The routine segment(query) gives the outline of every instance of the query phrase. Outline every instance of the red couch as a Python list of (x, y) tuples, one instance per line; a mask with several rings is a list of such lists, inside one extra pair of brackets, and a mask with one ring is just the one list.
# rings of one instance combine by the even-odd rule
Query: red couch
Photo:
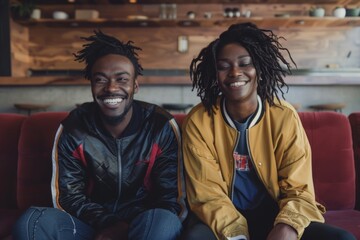
[(0, 239), (2, 239), (9, 234), (9, 230), (18, 216), (17, 212), (14, 210), (17, 208), (16, 197), (16, 177), (18, 153), (18, 140), (20, 135), (22, 123), (26, 118), (26, 116), (15, 114), (0, 114)]
[[(19, 215), (27, 208), (32, 205), (43, 206), (52, 206), (50, 184), (52, 170), (51, 161), (51, 153), (53, 141), (56, 131), (62, 119), (66, 117), (67, 112), (44, 112), (27, 116), (16, 114), (0, 114), (0, 188), (1, 192), (0, 199), (0, 239), (11, 239), (11, 227)], [(342, 114), (333, 112), (301, 112), (299, 114), (311, 144), (313, 155), (313, 170), (315, 189), (317, 200), (326, 206), (328, 210), (324, 217), (328, 223), (342, 227), (352, 232), (360, 240), (360, 211), (354, 210), (355, 202), (355, 173), (350, 124), (346, 116)], [(360, 116), (353, 126), (353, 134), (356, 128), (357, 137), (359, 141)], [(178, 122), (181, 123), (185, 115), (179, 114), (175, 116)], [(357, 161), (359, 161), (360, 145), (357, 140)]]
[[(349, 115), (349, 120), (351, 125), (353, 141), (353, 145), (355, 162), (355, 168), (357, 173), (360, 173), (360, 112), (354, 112)], [(356, 177), (357, 178), (356, 182), (358, 183), (356, 187), (357, 188), (356, 193), (357, 193), (356, 198), (357, 200), (355, 208), (360, 211), (360, 174), (357, 174)]]
[(299, 114), (309, 140), (312, 149), (313, 167), (313, 175), (315, 191), (317, 201), (326, 207), (325, 219), (327, 223), (344, 228), (353, 233), (360, 240), (360, 211), (355, 210), (356, 198), (356, 176), (350, 123), (345, 115), (334, 112), (300, 112)]
[(10, 239), (12, 225), (23, 211), (32, 205), (43, 206), (52, 206), (50, 185), (52, 170), (51, 152), (56, 131), (62, 119), (67, 116), (68, 112), (45, 112), (32, 115), (28, 117), (24, 115), (16, 114), (0, 114), (0, 144), (1, 148), (0, 155), (0, 169), (1, 173), (0, 178), (0, 187), (1, 191), (0, 200), (0, 234), (0, 239)]

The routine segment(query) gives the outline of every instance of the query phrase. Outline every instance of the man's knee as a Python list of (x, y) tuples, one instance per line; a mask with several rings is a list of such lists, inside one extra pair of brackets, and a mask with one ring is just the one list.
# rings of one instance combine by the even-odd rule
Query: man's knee
[(135, 239), (177, 239), (182, 231), (182, 224), (180, 220), (177, 215), (168, 210), (162, 209), (152, 209), (138, 215), (130, 224), (129, 235), (130, 239), (134, 238)]
[[(41, 224), (46, 223), (45, 229), (49, 229), (54, 218), (52, 215), (54, 215), (55, 211), (52, 211), (51, 208), (41, 207), (31, 207), (25, 211), (20, 217), (15, 224), (13, 228), (13, 235), (15, 239), (26, 239), (33, 234), (35, 228), (37, 227), (41, 227)], [(43, 221), (44, 216), (46, 219)]]
[(190, 212), (184, 224), (184, 229), (181, 238), (183, 240), (194, 240), (203, 239), (212, 240), (216, 240), (216, 235), (212, 232), (211, 228), (198, 219), (194, 214)]
[(53, 236), (52, 240), (53, 239), (92, 239), (93, 235), (93, 229), (84, 223), (65, 212), (61, 210), (55, 208), (39, 207), (31, 207), (19, 218), (13, 229), (13, 235), (15, 240), (30, 239), (49, 239), (48, 236)]

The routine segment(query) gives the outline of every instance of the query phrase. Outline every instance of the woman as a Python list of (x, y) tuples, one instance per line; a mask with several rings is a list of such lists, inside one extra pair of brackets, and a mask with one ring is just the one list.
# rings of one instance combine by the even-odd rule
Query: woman
[(280, 99), (284, 94), (282, 87), (287, 86), (283, 78), (286, 74), (291, 73), (290, 64), (281, 52), (286, 53), (292, 63), (296, 66), (289, 51), (281, 45), (278, 38), (272, 31), (260, 29), (250, 23), (233, 25), (205, 48), (200, 53), (191, 63), (190, 70), (193, 85), (201, 99), (201, 103), (192, 109), (183, 125), (183, 147), (187, 186), (187, 194), (190, 207), (194, 214), (200, 221), (190, 225), (185, 235), (185, 239), (221, 239), (281, 240), (304, 239), (355, 239), (351, 234), (343, 230), (324, 224), (323, 214), (326, 209), (315, 201), (311, 164), (311, 149), (297, 113), (289, 103)]

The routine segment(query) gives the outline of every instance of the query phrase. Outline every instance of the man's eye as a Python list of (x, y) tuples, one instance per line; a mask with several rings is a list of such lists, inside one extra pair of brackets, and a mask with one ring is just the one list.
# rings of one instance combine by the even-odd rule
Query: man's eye
[(124, 77), (121, 77), (117, 78), (118, 83), (119, 82), (123, 82), (128, 80), (128, 79)]
[(107, 80), (103, 78), (96, 78), (95, 77), (94, 82), (98, 84), (103, 84), (107, 82)]

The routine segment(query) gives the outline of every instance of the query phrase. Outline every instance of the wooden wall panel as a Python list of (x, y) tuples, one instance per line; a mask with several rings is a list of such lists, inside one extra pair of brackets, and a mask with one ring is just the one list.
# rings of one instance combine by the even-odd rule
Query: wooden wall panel
[[(191, 60), (200, 50), (204, 46), (209, 42), (208, 39), (212, 39), (219, 34), (222, 28), (207, 29), (207, 31), (199, 32), (200, 28), (127, 28), (123, 29), (111, 28), (102, 28), (102, 32), (115, 36), (124, 41), (132, 40), (138, 46), (143, 50), (139, 52), (140, 60), (144, 68), (151, 69), (187, 69)], [(37, 27), (31, 29), (30, 38), (30, 54), (33, 60), (29, 67), (33, 69), (80, 69), (83, 65), (73, 61), (73, 53), (81, 49), (85, 42), (79, 38), (82, 36), (88, 36), (94, 33), (91, 28), (69, 30), (65, 28), (57, 28), (51, 29), (51, 34), (47, 34), (48, 28)], [(181, 35), (189, 36), (189, 52), (180, 54), (177, 50), (177, 38)], [(205, 40), (201, 42), (193, 40), (192, 35), (196, 38), (203, 36)]]
[[(359, 60), (360, 54), (360, 45), (355, 43), (355, 37), (357, 34), (360, 38), (360, 28), (348, 29), (347, 30), (341, 29), (312, 29), (314, 28), (304, 31), (298, 30), (289, 30), (277, 32), (286, 37), (287, 41), (283, 42), (284, 46), (288, 47), (299, 68), (325, 68), (329, 65), (336, 66), (343, 68), (359, 68), (360, 64)], [(350, 56), (348, 55), (351, 50)]]
[[(144, 68), (149, 69), (188, 69), (190, 62), (194, 56), (220, 33), (225, 28), (216, 28), (127, 28), (123, 29), (111, 28), (101, 29), (106, 33), (116, 36), (124, 41), (131, 40), (137, 45), (141, 47), (144, 51), (139, 52), (141, 62)], [(284, 29), (276, 30), (276, 33), (284, 37), (288, 40), (283, 42), (284, 46), (288, 47), (293, 55), (297, 63), (299, 68), (325, 68), (327, 64), (337, 64), (342, 67), (359, 67), (359, 63), (356, 57), (360, 55), (360, 48), (359, 43), (355, 40), (356, 36), (360, 37), (360, 28), (346, 29), (317, 29), (312, 28), (308, 29)], [(30, 39), (29, 50), (32, 61), (29, 65), (30, 68), (37, 69), (81, 69), (83, 65), (73, 61), (72, 54), (82, 48), (83, 41), (79, 37), (91, 35), (93, 29), (88, 28), (71, 30), (59, 28), (51, 29), (51, 35), (47, 28), (32, 28), (30, 35)], [(189, 50), (186, 54), (177, 52), (177, 36), (182, 35), (188, 36), (189, 40)], [(16, 54), (15, 59), (19, 59), (19, 57), (26, 49), (25, 47), (20, 48), (20, 44), (16, 44), (20, 52)], [(21, 57), (23, 63), (29, 59)], [(350, 57), (347, 56), (351, 50)], [(24, 42), (24, 46), (28, 44)]]
[(14, 21), (10, 21), (10, 26), (11, 32), (10, 37), (11, 41), (10, 45), (11, 51), (11, 64), (12, 76), (17, 77), (27, 76), (27, 71), (31, 64), (31, 57), (29, 54), (29, 29), (13, 22)]

